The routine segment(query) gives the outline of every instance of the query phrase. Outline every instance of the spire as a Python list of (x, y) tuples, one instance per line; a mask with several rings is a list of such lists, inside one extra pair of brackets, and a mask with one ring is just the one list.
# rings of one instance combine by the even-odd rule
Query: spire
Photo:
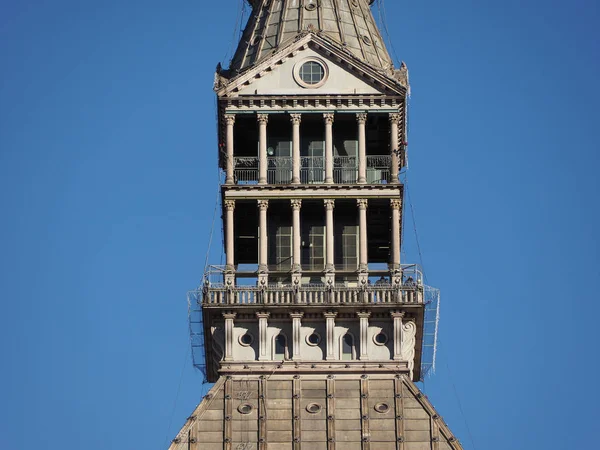
[(315, 33), (344, 49), (354, 56), (369, 64), (375, 69), (381, 71), (388, 71), (394, 67), (369, 7), (376, 0), (247, 0), (252, 6), (252, 12), (232, 61), (230, 69), (234, 72), (242, 72), (267, 56), (290, 43), (299, 35), (309, 32)]

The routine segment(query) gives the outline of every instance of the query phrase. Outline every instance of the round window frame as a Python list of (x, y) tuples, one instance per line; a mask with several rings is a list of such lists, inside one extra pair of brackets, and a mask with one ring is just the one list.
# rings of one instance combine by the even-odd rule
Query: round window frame
[[(309, 403), (305, 408), (308, 413), (311, 414), (319, 414), (322, 410), (322, 405), (312, 402), (314, 403)], [(311, 410), (311, 406), (312, 408), (313, 406), (317, 408), (315, 411)]]
[[(304, 88), (311, 89), (315, 89), (320, 87), (324, 85), (328, 79), (329, 75), (329, 70), (328, 66), (325, 61), (319, 58), (313, 57), (308, 57), (296, 63), (293, 69), (293, 77), (296, 83), (300, 86)], [(319, 64), (322, 68), (324, 72), (323, 77), (320, 82), (313, 84), (309, 84), (303, 81), (300, 75), (300, 70), (303, 66), (309, 62), (313, 62)]]
[[(316, 332), (312, 332), (312, 333), (306, 336), (305, 339), (306, 342), (308, 346), (314, 347), (318, 346), (322, 341), (322, 338), (320, 334)], [(309, 338), (314, 335), (318, 337), (318, 341), (319, 342), (315, 343), (310, 342)]]
[[(375, 345), (379, 346), (383, 346), (387, 344), (389, 340), (389, 338), (385, 332), (383, 331), (381, 331), (376, 334), (373, 335), (372, 339)], [(385, 337), (385, 341), (383, 342), (378, 342), (376, 337), (380, 335), (382, 335)]]
[(384, 402), (381, 402), (374, 405), (374, 410), (379, 413), (381, 414), (385, 414), (389, 413), (391, 409), (390, 405)]
[[(243, 333), (245, 334), (242, 334), (238, 337), (238, 341), (241, 346), (247, 347), (251, 346), (254, 341), (254, 337), (251, 333), (247, 332)], [(250, 342), (248, 343), (243, 342), (242, 339), (245, 336), (249, 336), (250, 338)]]
[(252, 413), (254, 409), (254, 405), (253, 405), (249, 403), (243, 403), (238, 406), (237, 409), (238, 412), (243, 415), (247, 415)]

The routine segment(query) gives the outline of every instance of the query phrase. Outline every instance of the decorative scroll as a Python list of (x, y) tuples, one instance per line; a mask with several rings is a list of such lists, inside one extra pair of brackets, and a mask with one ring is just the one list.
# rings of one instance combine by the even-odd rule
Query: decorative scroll
[(408, 361), (408, 366), (410, 373), (410, 377), (413, 377), (414, 364), (415, 352), (415, 346), (416, 332), (417, 328), (415, 323), (412, 320), (403, 324), (403, 331), (401, 351), (402, 355), (402, 359)]

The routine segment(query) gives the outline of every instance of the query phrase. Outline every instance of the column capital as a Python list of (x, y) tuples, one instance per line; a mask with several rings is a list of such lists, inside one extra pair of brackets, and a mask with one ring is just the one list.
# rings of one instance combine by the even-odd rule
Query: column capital
[(270, 200), (258, 200), (258, 207), (261, 211), (265, 211), (268, 209), (269, 201)]
[(224, 114), (224, 120), (225, 120), (227, 125), (233, 125), (235, 122), (236, 118), (235, 114), (231, 114), (227, 113), (229, 114)]
[(368, 199), (357, 199), (357, 205), (359, 208), (360, 209), (367, 209), (368, 205)]
[(300, 210), (302, 204), (302, 200), (300, 199), (291, 199), (290, 202), (293, 210)]
[(405, 316), (405, 312), (403, 311), (393, 311), (389, 313), (392, 318), (397, 318), (401, 319)]
[(267, 114), (257, 114), (257, 121), (261, 124), (266, 124), (268, 123), (269, 115)]
[(367, 113), (357, 113), (356, 116), (357, 122), (360, 124), (365, 124), (367, 120)]
[(225, 200), (224, 203), (225, 209), (229, 211), (230, 210), (234, 210), (235, 208), (235, 200)]
[(356, 313), (358, 318), (363, 319), (367, 319), (371, 316), (371, 312), (363, 311), (361, 311)]
[(335, 200), (333, 199), (325, 199), (324, 202), (325, 208), (328, 210), (333, 210), (335, 204)]
[(293, 125), (299, 125), (301, 122), (301, 116), (303, 116), (299, 113), (293, 113), (291, 114), (290, 115), (290, 119)]
[(389, 116), (389, 122), (398, 124), (401, 118), (401, 114), (399, 113), (390, 113)]
[(290, 312), (289, 314), (292, 319), (300, 319), (303, 317), (304, 313), (305, 312), (294, 311), (296, 312)]
[(324, 120), (326, 124), (333, 124), (334, 120), (334, 113), (324, 113), (323, 116)]
[(336, 317), (338, 313), (339, 312), (333, 311), (326, 311), (328, 312), (324, 312), (323, 315), (326, 319), (332, 319)]
[(225, 319), (235, 319), (235, 318), (237, 315), (237, 313), (233, 312), (223, 312), (222, 315), (224, 318)]
[(402, 204), (402, 200), (400, 199), (390, 199), (390, 204), (393, 210), (394, 209), (398, 210), (401, 208)]
[(256, 317), (259, 319), (268, 319), (270, 315), (270, 312), (264, 311), (258, 311), (260, 312), (256, 312)]

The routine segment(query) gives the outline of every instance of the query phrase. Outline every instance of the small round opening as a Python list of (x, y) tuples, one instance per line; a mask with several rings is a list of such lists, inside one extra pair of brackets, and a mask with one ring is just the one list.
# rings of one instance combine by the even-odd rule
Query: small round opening
[(387, 413), (390, 409), (389, 405), (385, 403), (377, 403), (374, 408), (377, 412), (382, 413)]
[(365, 35), (362, 35), (361, 37), (363, 41), (366, 45), (372, 45), (372, 42), (369, 36)]
[(250, 404), (246, 404), (248, 403), (240, 405), (237, 409), (242, 414), (249, 414), (252, 412), (253, 408), (254, 407)]
[(375, 344), (379, 345), (383, 345), (387, 343), (387, 337), (385, 333), (381, 332), (376, 335), (373, 337)]
[(305, 8), (309, 11), (311, 11), (315, 10), (317, 6), (316, 1), (317, 0), (308, 0), (305, 6)]
[(312, 414), (316, 414), (320, 412), (322, 408), (321, 405), (320, 405), (316, 403), (311, 403), (306, 406), (307, 413), (308, 412)]
[(253, 342), (253, 338), (251, 334), (247, 333), (244, 333), (246, 334), (240, 336), (239, 341), (241, 345), (245, 346), (249, 346)]
[(308, 336), (307, 336), (306, 340), (309, 345), (314, 346), (318, 345), (321, 341), (321, 337), (316, 333), (313, 333)]

